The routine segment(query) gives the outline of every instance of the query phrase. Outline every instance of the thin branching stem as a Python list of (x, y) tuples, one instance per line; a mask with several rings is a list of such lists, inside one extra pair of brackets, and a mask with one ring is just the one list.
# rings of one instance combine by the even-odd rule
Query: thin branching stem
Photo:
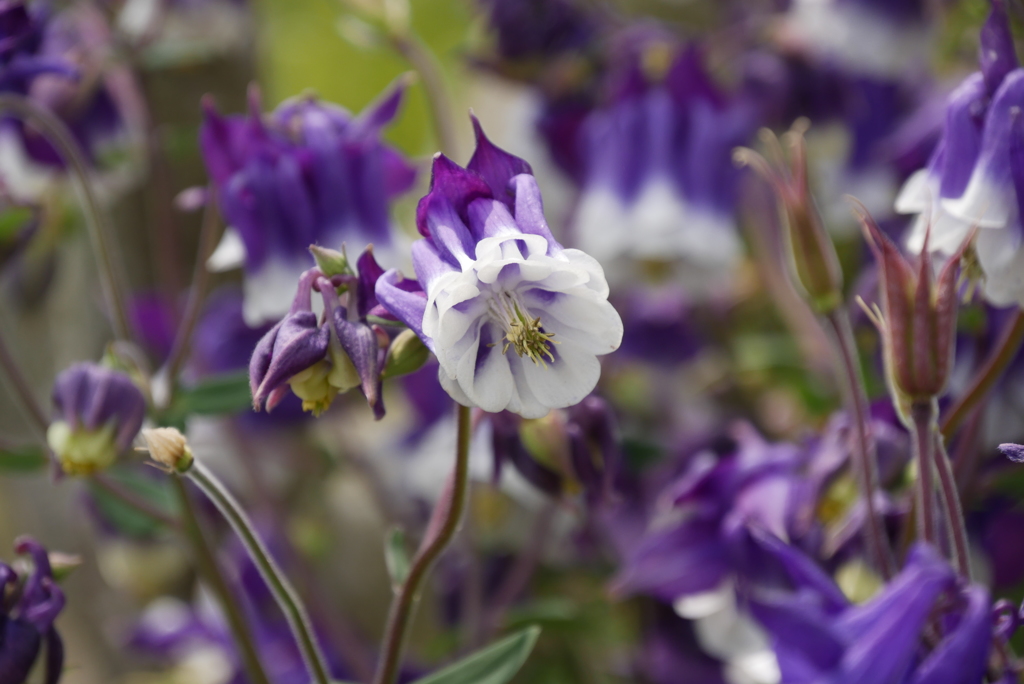
[(918, 468), (917, 490), (917, 500), (918, 538), (927, 543), (938, 547), (936, 529), (934, 473), (934, 442), (933, 432), (936, 412), (934, 402), (930, 401), (914, 402), (911, 407), (911, 430), (913, 438), (915, 456)]
[(2, 93), (0, 97), (0, 112), (12, 114), (26, 122), (32, 121), (58, 152), (67, 165), (80, 201), (88, 232), (98, 266), (104, 297), (108, 305), (115, 337), (126, 340), (131, 338), (129, 320), (127, 312), (127, 297), (111, 224), (94, 190), (86, 158), (79, 145), (65, 124), (56, 115), (25, 97), (12, 93)]
[(469, 450), (471, 430), (471, 413), (468, 407), (458, 406), (457, 439), (455, 466), (449, 485), (450, 493), (446, 492), (438, 502), (423, 544), (414, 559), (406, 579), (391, 604), (382, 648), (374, 684), (392, 684), (396, 681), (409, 629), (422, 586), (434, 563), (452, 541), (459, 527), (466, 504), (468, 488), (469, 460)]
[(961, 575), (968, 580), (972, 579), (968, 538), (959, 494), (950, 459), (945, 448), (944, 440), (940, 432), (933, 428), (935, 445), (934, 452), (934, 459), (939, 482), (939, 490), (942, 507), (943, 518), (950, 535), (955, 556), (955, 563)]

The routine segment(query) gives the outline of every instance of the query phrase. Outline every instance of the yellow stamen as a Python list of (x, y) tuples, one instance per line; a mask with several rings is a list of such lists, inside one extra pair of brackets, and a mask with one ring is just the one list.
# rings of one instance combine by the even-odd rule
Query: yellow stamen
[[(540, 317), (530, 317), (513, 293), (502, 293), (492, 301), (491, 310), (505, 331), (502, 353), (506, 353), (511, 346), (520, 357), (526, 356), (536, 364), (546, 367), (548, 361), (555, 362), (551, 345), (560, 343), (553, 339), (554, 334), (543, 330)], [(496, 346), (493, 343), (487, 346)]]

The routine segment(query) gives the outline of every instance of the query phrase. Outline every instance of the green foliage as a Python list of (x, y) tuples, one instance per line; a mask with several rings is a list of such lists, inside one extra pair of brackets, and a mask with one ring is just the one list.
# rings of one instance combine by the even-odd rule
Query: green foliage
[(540, 633), (540, 627), (532, 626), (496, 642), (441, 670), (417, 681), (415, 684), (504, 684), (512, 679), (522, 666), (532, 650)]
[(191, 387), (182, 389), (175, 403), (175, 413), (186, 415), (219, 415), (237, 413), (251, 408), (252, 400), (249, 384), (248, 373), (245, 369), (210, 377)]
[(0, 449), (0, 474), (21, 474), (34, 473), (42, 470), (46, 467), (48, 460), (45, 452), (41, 447), (33, 446), (22, 446)]
[[(113, 526), (117, 532), (130, 537), (143, 538), (152, 536), (164, 527), (163, 523), (154, 519), (123, 502), (95, 484), (90, 484), (90, 489), (99, 512), (106, 522)], [(176, 506), (173, 494), (167, 486), (165, 478), (150, 478), (137, 467), (115, 467), (105, 473), (106, 477), (127, 492), (172, 516), (176, 515)]]

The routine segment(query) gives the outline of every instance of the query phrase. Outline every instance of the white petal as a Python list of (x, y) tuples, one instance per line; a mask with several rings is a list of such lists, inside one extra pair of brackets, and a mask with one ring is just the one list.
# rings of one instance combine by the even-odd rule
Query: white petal
[(222, 272), (235, 269), (244, 266), (247, 254), (246, 248), (239, 232), (234, 228), (229, 226), (225, 230), (219, 243), (214, 251), (206, 261), (206, 269), (211, 272)]
[(992, 181), (981, 167), (973, 172), (965, 192), (957, 199), (945, 199), (941, 201), (942, 208), (957, 218), (976, 224), (983, 228), (999, 228), (1007, 225), (1014, 208), (1014, 194), (1012, 188)]
[(930, 176), (928, 169), (920, 169), (911, 175), (900, 190), (894, 203), (894, 208), (897, 213), (904, 214), (910, 214), (930, 211), (931, 207), (938, 201), (938, 182)]
[(1001, 267), (989, 269), (982, 263), (985, 273), (984, 293), (987, 300), (992, 304), (998, 307), (1013, 305), (1024, 307), (1024, 247), (1018, 249), (1013, 254), (1012, 258)]
[(563, 408), (577, 404), (593, 390), (600, 376), (600, 364), (595, 355), (566, 340), (556, 347), (556, 361), (543, 366), (523, 359), (523, 368), (527, 384), (540, 403), (549, 408)]
[(609, 291), (607, 280), (602, 266), (599, 261), (583, 251), (576, 249), (565, 249), (562, 253), (563, 257), (570, 262), (583, 268), (589, 276), (587, 283), (587, 287), (597, 293), (600, 297), (607, 298)]
[(983, 269), (987, 273), (1001, 270), (1011, 263), (1021, 245), (1020, 229), (1015, 226), (998, 229), (980, 229), (975, 242), (975, 247), (979, 261)]
[(617, 195), (610, 189), (598, 187), (583, 192), (573, 224), (574, 228), (575, 242), (580, 248), (603, 263), (625, 253), (629, 238), (625, 208)]
[[(501, 352), (501, 332), (494, 323), (488, 323), (478, 329), (473, 343), (463, 355), (458, 367), (458, 380), (461, 387), (475, 405), (488, 412), (499, 412), (507, 407), (514, 391), (514, 381), (506, 355)], [(485, 361), (478, 366), (479, 354), (485, 354)], [(496, 345), (483, 350), (480, 345), (490, 343)], [(482, 341), (482, 333), (487, 334), (488, 340)]]
[(555, 333), (555, 340), (561, 341), (565, 340), (596, 356), (613, 352), (620, 346), (623, 334), (623, 324), (618, 313), (607, 300), (598, 298), (590, 291), (578, 287), (574, 293), (559, 293), (553, 302), (545, 304), (524, 294), (524, 301), (533, 316), (539, 317), (546, 331)]
[(308, 267), (306, 260), (289, 263), (269, 259), (257, 273), (245, 275), (244, 288), (243, 317), (247, 326), (256, 327), (271, 321), (276, 321), (286, 314), (290, 307), (295, 295), (299, 278)]
[(508, 356), (509, 365), (515, 382), (515, 390), (508, 406), (507, 410), (518, 414), (525, 418), (542, 418), (550, 412), (550, 407), (540, 401), (531, 389), (527, 380), (525, 367), (534, 365), (532, 361), (520, 357), (514, 353)]

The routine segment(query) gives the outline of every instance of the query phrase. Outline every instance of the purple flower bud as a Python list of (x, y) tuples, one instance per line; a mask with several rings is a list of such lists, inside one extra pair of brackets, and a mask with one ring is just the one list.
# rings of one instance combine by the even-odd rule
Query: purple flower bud
[[(34, 567), (31, 575), (26, 578), (20, 596), (13, 606), (8, 607), (0, 600), (0, 682), (15, 684), (26, 681), (45, 643), (47, 656), (44, 668), (44, 683), (56, 684), (63, 672), (63, 644), (53, 625), (65, 602), (64, 594), (54, 581), (46, 550), (31, 538), (23, 537), (17, 541), (16, 552), (31, 555)], [(9, 566), (0, 561), (0, 599), (4, 597), (7, 586), (18, 582), (17, 573)]]
[(55, 408), (55, 419), (48, 429), (47, 440), (66, 473), (74, 475), (87, 475), (110, 466), (119, 454), (128, 448), (140, 429), (146, 412), (145, 397), (126, 374), (91, 363), (78, 363), (63, 371), (55, 380), (52, 397)]
[(1024, 463), (1024, 445), (1009, 443), (999, 444), (999, 449), (1003, 455), (1007, 457), (1011, 460), (1018, 463)]
[(862, 205), (854, 205), (866, 237), (879, 265), (881, 310), (874, 313), (874, 321), (883, 339), (887, 376), (897, 407), (905, 408), (905, 402), (930, 401), (941, 394), (947, 383), (955, 346), (955, 328), (958, 302), (956, 282), (961, 252), (949, 259), (934, 283), (931, 260), (926, 245), (920, 256), (917, 273), (895, 244), (884, 235)]
[(325, 358), (327, 351), (329, 331), (326, 327), (320, 326), (311, 305), (311, 289), (318, 272), (310, 270), (301, 278), (291, 311), (260, 340), (253, 352), (249, 367), (250, 383), (254, 407), (257, 411), (266, 403), (267, 412), (271, 410), (284, 398), (283, 389), (291, 379)]

